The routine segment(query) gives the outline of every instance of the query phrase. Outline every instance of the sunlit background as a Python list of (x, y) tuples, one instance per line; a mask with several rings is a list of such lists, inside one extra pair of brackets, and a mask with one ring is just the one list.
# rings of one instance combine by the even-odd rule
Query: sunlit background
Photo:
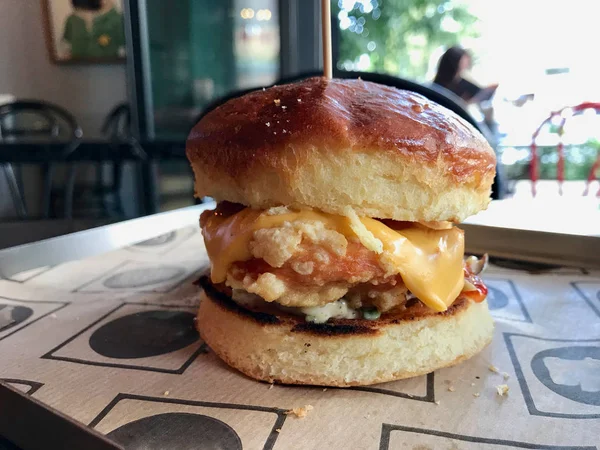
[[(600, 15), (600, 2), (593, 0), (574, 0), (567, 3), (553, 0), (507, 0), (500, 2), (473, 0), (453, 0), (445, 2), (429, 0), (334, 0), (332, 4), (340, 34), (337, 67), (342, 70), (383, 72), (425, 83), (433, 80), (439, 58), (449, 46), (458, 45), (468, 48), (473, 56), (473, 65), (469, 78), (481, 86), (498, 83), (499, 87), (492, 101), (494, 120), (497, 127), (498, 151), (508, 176), (515, 180), (528, 178), (530, 155), (529, 147), (534, 131), (552, 112), (587, 101), (600, 100), (600, 91), (594, 45), (598, 41), (597, 20)], [(566, 121), (564, 136), (566, 160), (565, 177), (572, 180), (583, 180), (588, 176), (599, 149), (600, 122), (593, 110)], [(541, 156), (541, 178), (556, 178), (558, 130), (561, 117), (556, 117), (542, 131), (538, 139)], [(528, 99), (522, 104), (517, 100)]]

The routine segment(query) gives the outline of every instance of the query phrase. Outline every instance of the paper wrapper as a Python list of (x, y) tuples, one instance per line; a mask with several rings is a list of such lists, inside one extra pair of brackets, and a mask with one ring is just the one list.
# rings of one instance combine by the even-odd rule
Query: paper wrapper
[[(201, 341), (193, 327), (200, 289), (192, 283), (209, 265), (200, 234), (191, 227), (98, 257), (34, 270), (0, 282), (0, 377), (52, 407), (131, 448), (268, 449), (489, 449), (512, 448), (543, 449), (600, 449), (600, 274), (573, 269), (559, 269), (539, 274), (491, 266), (484, 277), (490, 290), (489, 305), (496, 322), (494, 341), (479, 356), (458, 365), (422, 377), (360, 388), (287, 387), (256, 382), (227, 367)], [(313, 407), (303, 419), (286, 411), (308, 405)]]

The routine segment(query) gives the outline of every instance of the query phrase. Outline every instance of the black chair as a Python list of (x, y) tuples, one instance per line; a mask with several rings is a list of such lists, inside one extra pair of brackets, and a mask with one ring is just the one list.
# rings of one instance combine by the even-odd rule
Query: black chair
[[(0, 168), (4, 176), (4, 180), (0, 179), (0, 182), (4, 182), (5, 188), (10, 192), (10, 198), (12, 201), (11, 205), (14, 212), (18, 218), (24, 218), (28, 215), (23, 193), (22, 182), (16, 175), (11, 164), (6, 163), (4, 164), (0, 164)], [(0, 204), (7, 203), (4, 199)]]
[[(99, 163), (96, 167), (96, 184), (94, 190), (94, 195), (99, 198), (102, 205), (102, 209), (106, 216), (111, 217), (124, 217), (124, 212), (121, 192), (123, 173), (123, 164), (121, 160), (116, 160), (105, 163)], [(113, 108), (108, 114), (105, 119), (101, 129), (101, 133), (108, 141), (110, 146), (119, 145), (126, 142), (132, 149), (133, 153), (142, 161), (146, 161), (148, 158), (146, 153), (131, 132), (131, 110), (128, 103), (120, 103)], [(108, 163), (111, 175), (109, 180), (106, 179), (104, 168)]]
[[(67, 186), (68, 192), (65, 196), (71, 204), (69, 205), (69, 211), (74, 211), (80, 218), (116, 220), (123, 219), (125, 215), (122, 198), (123, 161), (116, 155), (112, 160), (101, 161), (94, 163), (94, 176), (75, 184), (74, 172), (73, 179), (68, 179)], [(126, 143), (141, 162), (148, 159), (146, 153), (131, 132), (131, 111), (128, 103), (120, 103), (110, 110), (105, 118), (101, 128), (102, 139), (106, 140), (106, 146), (113, 148), (113, 154), (117, 155), (116, 149)]]
[[(48, 154), (48, 158), (44, 168), (43, 217), (28, 217), (0, 222), (0, 249), (83, 230), (113, 222), (113, 218), (86, 215), (73, 218), (73, 201), (81, 199), (86, 207), (90, 206), (95, 207), (99, 202), (96, 189), (96, 180), (92, 180), (85, 184), (76, 184), (77, 169), (81, 167), (80, 163), (69, 162), (68, 157), (73, 154), (81, 143), (83, 133), (73, 117), (61, 108), (40, 102), (19, 102), (16, 106), (11, 103), (10, 108), (0, 107), (0, 121), (2, 125), (2, 139), (17, 143), (21, 140), (40, 144), (57, 143), (60, 151)], [(142, 160), (146, 155), (137, 142), (133, 142), (127, 137), (129, 133), (129, 112), (127, 107), (120, 105), (107, 116), (102, 131), (106, 138), (106, 145), (117, 145), (127, 141)], [(65, 183), (55, 187), (52, 182), (53, 173), (59, 163), (65, 163), (68, 169)], [(119, 191), (121, 177), (117, 168), (116, 185), (107, 187), (111, 194)], [(12, 118), (21, 115), (29, 115), (28, 120), (16, 120)], [(84, 197), (89, 194), (91, 198), (90, 202)], [(64, 209), (64, 214), (57, 213)]]
[[(120, 193), (122, 181), (122, 163), (117, 161), (108, 162), (111, 173), (111, 180), (107, 181), (105, 176), (104, 165), (100, 162), (96, 167), (96, 176), (95, 195), (99, 197), (102, 204), (102, 208), (109, 215), (124, 215), (122, 201)], [(114, 107), (109, 113), (105, 119), (101, 129), (102, 135), (108, 139), (111, 146), (128, 139), (131, 134), (131, 112), (128, 103), (121, 103)], [(112, 213), (107, 201), (107, 196), (112, 198)]]
[[(43, 142), (51, 141), (65, 144), (62, 150), (56, 155), (51, 155), (52, 161), (45, 162), (43, 169), (42, 218), (50, 218), (53, 183), (53, 175), (56, 161), (64, 161), (77, 149), (83, 136), (83, 131), (73, 116), (62, 107), (48, 102), (33, 100), (21, 100), (5, 104), (0, 106), (0, 139), (15, 142), (22, 140), (39, 140)], [(18, 216), (25, 219), (28, 215), (24, 199), (22, 183), (18, 179), (10, 165), (4, 165), (4, 169), (8, 179), (11, 193), (17, 206)], [(74, 192), (70, 181), (74, 182), (75, 168), (73, 164), (67, 164), (68, 171), (64, 202), (65, 206), (64, 215), (70, 217), (70, 202), (68, 198)]]
[[(427, 86), (408, 80), (386, 74), (366, 72), (355, 72), (334, 70), (334, 78), (360, 78), (364, 80), (414, 92), (422, 95), (432, 101), (452, 111), (460, 117), (472, 125), (486, 137), (491, 142), (491, 133), (485, 123), (476, 121), (467, 110), (464, 101), (449, 91), (436, 85)], [(213, 109), (227, 101), (245, 94), (257, 90), (255, 88), (233, 93), (225, 97), (219, 99), (212, 103), (198, 116), (197, 121)], [(274, 84), (277, 85), (291, 83), (315, 76), (322, 76), (322, 72), (316, 71), (280, 79)], [(503, 197), (504, 189), (504, 185), (502, 177), (499, 170), (492, 187), (492, 199), (498, 199)]]
[(111, 110), (105, 119), (101, 129), (103, 136), (107, 138), (112, 145), (125, 142), (131, 146), (133, 154), (140, 160), (144, 161), (148, 159), (148, 156), (138, 141), (133, 135), (131, 128), (131, 110), (128, 103), (120, 103)]

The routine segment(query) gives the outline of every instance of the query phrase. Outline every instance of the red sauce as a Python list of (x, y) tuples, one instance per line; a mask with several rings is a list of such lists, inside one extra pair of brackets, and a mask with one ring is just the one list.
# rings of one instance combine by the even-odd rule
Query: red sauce
[(466, 266), (464, 269), (464, 274), (465, 280), (475, 286), (476, 290), (470, 291), (463, 291), (462, 295), (467, 297), (475, 302), (479, 303), (483, 301), (487, 296), (488, 290), (483, 281), (480, 277), (470, 272)]

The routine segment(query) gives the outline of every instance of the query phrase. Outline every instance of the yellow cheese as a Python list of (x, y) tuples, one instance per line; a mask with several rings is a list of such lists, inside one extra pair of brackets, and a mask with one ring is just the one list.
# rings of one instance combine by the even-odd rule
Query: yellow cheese
[[(462, 289), (464, 282), (463, 266), (464, 240), (463, 232), (456, 228), (435, 230), (420, 226), (395, 230), (377, 220), (369, 218), (360, 218), (361, 222), (374, 237), (383, 243), (383, 252), (380, 256), (388, 265), (392, 264), (397, 270), (409, 290), (426, 305), (437, 311), (444, 311), (452, 304)], [(246, 261), (252, 258), (248, 244), (255, 230), (280, 226), (285, 222), (291, 222), (297, 220), (322, 222), (327, 228), (336, 230), (348, 237), (356, 237), (348, 217), (332, 215), (314, 211), (297, 211), (276, 215), (268, 215), (261, 211), (248, 208), (226, 218), (216, 213), (205, 220), (203, 230), (208, 254), (212, 264), (211, 281), (218, 283), (225, 281), (227, 272), (232, 263), (239, 261)]]
[(377, 220), (369, 218), (360, 219), (374, 236), (384, 243), (384, 256), (395, 265), (408, 289), (420, 300), (435, 311), (445, 311), (454, 301), (461, 291), (464, 284), (463, 259), (464, 251), (464, 236), (463, 231), (455, 227), (447, 230), (435, 230), (422, 227), (405, 228), (400, 231), (394, 230)]

